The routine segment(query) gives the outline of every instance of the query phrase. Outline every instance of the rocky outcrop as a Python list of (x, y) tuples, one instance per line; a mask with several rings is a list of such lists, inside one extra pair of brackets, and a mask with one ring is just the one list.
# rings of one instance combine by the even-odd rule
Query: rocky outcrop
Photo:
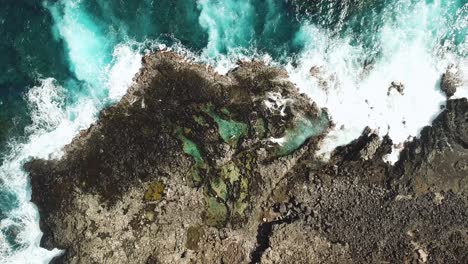
[(468, 193), (468, 102), (466, 98), (447, 101), (446, 109), (433, 121), (433, 126), (422, 129), (420, 138), (414, 140), (409, 142), (401, 154), (400, 160), (396, 163), (395, 177), (399, 179), (396, 182), (399, 187), (404, 186), (401, 191), (408, 189), (418, 194), (430, 192), (443, 192), (450, 191)]
[(400, 94), (400, 95), (404, 95), (404, 92), (405, 88), (404, 84), (400, 82), (392, 81), (391, 84), (388, 89), (387, 95), (390, 95), (392, 92), (394, 90)]
[(68, 263), (111, 263), (180, 262), (193, 260), (204, 263), (222, 259), (227, 263), (248, 261), (256, 242), (256, 229), (262, 218), (262, 201), (300, 156), (300, 149), (311, 138), (317, 138), (325, 133), (330, 124), (326, 113), (312, 104), (308, 98), (298, 93), (292, 84), (284, 80), (285, 72), (253, 62), (242, 64), (226, 76), (217, 75), (213, 70), (203, 65), (190, 63), (171, 53), (157, 53), (144, 58), (145, 66), (136, 78), (136, 84), (119, 103), (103, 111), (98, 122), (65, 147), (65, 156), (60, 160), (49, 161), (35, 160), (25, 166), (30, 173), (33, 190), (32, 201), (38, 205), (41, 216), (41, 227), (45, 234), (42, 243), (47, 248), (57, 247), (67, 249), (62, 261)]
[(294, 199), (286, 202), (286, 208), (292, 207), (281, 217), (290, 218), (292, 223), (274, 225), (270, 233), (270, 246), (263, 255), (261, 263), (378, 263), (382, 262), (401, 263), (463, 263), (467, 257), (467, 225), (465, 220), (467, 216), (466, 197), (449, 192), (441, 194), (429, 193), (420, 196), (412, 195), (400, 195), (386, 188), (364, 184), (357, 178), (338, 177), (308, 172), (309, 181), (288, 183), (289, 196)]
[(458, 88), (463, 85), (463, 74), (461, 70), (458, 66), (451, 64), (453, 65), (449, 65), (446, 71), (442, 76), (441, 83), (441, 90), (445, 93), (447, 97), (451, 97), (456, 93), (457, 89)]
[[(41, 244), (47, 248), (59, 247), (66, 251), (55, 263), (316, 263), (411, 262), (450, 263), (463, 262), (467, 257), (467, 224), (466, 174), (461, 164), (459, 174), (445, 174), (454, 161), (467, 160), (466, 100), (449, 101), (447, 109), (434, 123), (433, 128), (426, 128), (422, 138), (408, 144), (400, 161), (394, 167), (382, 161), (382, 157), (391, 151), (392, 141), (388, 138), (380, 138), (368, 129), (356, 141), (337, 149), (326, 164), (313, 156), (331, 124), (326, 110), (320, 109), (288, 81), (284, 71), (255, 62), (240, 62), (237, 68), (226, 75), (218, 75), (209, 67), (188, 61), (172, 53), (159, 52), (143, 58), (144, 66), (135, 79), (135, 84), (119, 103), (103, 110), (97, 123), (74, 139), (65, 149), (65, 155), (59, 160), (33, 160), (24, 166), (31, 176), (32, 199), (39, 209), (44, 234)], [(428, 159), (440, 144), (448, 145), (436, 161)], [(429, 180), (433, 186), (421, 192), (419, 176)], [(447, 178), (458, 178), (459, 185), (448, 183)], [(432, 166), (438, 167), (429, 174), (420, 174)]]

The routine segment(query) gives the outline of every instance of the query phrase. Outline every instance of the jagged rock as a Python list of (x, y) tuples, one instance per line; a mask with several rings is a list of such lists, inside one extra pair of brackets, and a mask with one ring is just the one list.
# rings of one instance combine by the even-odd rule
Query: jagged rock
[(441, 82), (440, 86), (442, 91), (446, 94), (447, 98), (453, 96), (456, 92), (458, 87), (462, 86), (463, 84), (463, 74), (461, 70), (458, 66), (457, 66), (453, 64), (449, 65), (446, 71), (442, 76)]
[(387, 136), (381, 138), (367, 126), (359, 138), (344, 146), (336, 148), (332, 154), (328, 166), (332, 169), (328, 170), (335, 175), (342, 175), (358, 177), (367, 182), (376, 184), (385, 185), (388, 180), (389, 176), (384, 172), (390, 170), (390, 165), (384, 162), (384, 156), (392, 152), (392, 140)]
[[(468, 207), (466, 203), (466, 196), (458, 195), (450, 192), (445, 194), (442, 203), (436, 203), (433, 194), (427, 194), (411, 199), (396, 199), (392, 190), (372, 185), (364, 185), (340, 176), (328, 184), (322, 184), (321, 188), (314, 188), (314, 192), (303, 192), (303, 182), (290, 180), (290, 196), (294, 196), (299, 202), (309, 205), (315, 213), (312, 220), (299, 218), (290, 224), (274, 225), (270, 234), (269, 249), (265, 251), (262, 263), (311, 263), (306, 260), (328, 263), (380, 263), (384, 262), (401, 263), (419, 263), (421, 256), (418, 251), (423, 248), (428, 263), (463, 263), (467, 256), (466, 249), (468, 249), (467, 236), (468, 225), (465, 220), (468, 215)], [(298, 175), (303, 168), (298, 168), (288, 176)], [(412, 232), (418, 234), (410, 236)]]
[(466, 98), (461, 99), (448, 100), (446, 108), (433, 122), (432, 126), (427, 127), (422, 130), (420, 138), (414, 140), (406, 144), (405, 149), (401, 152), (400, 159), (396, 164), (394, 177), (398, 178), (398, 186), (406, 186), (410, 187), (417, 193), (449, 191), (468, 193), (468, 167), (464, 165), (468, 159), (468, 102)]
[(403, 83), (395, 81), (392, 81), (390, 87), (388, 89), (387, 95), (391, 95), (390, 94), (392, 90), (395, 90), (402, 95), (404, 95), (404, 91), (405, 87)]
[[(286, 179), (276, 188), (288, 190), (288, 197), (293, 197), (297, 203), (311, 208), (312, 214), (306, 217), (291, 218), (292, 215), (285, 214), (279, 219), (291, 219), (291, 223), (273, 222), (268, 241), (268, 248), (263, 252), (262, 263), (308, 263), (307, 260), (331, 263), (378, 263), (382, 262), (403, 263), (463, 263), (468, 257), (467, 229), (468, 225), (464, 219), (468, 217), (467, 192), (467, 166), (462, 165), (468, 154), (468, 103), (466, 99), (448, 100), (446, 110), (435, 119), (432, 126), (424, 128), (420, 139), (416, 139), (406, 144), (399, 161), (394, 167), (382, 162), (383, 155), (391, 149), (392, 143), (388, 138), (384, 138), (373, 159), (363, 161), (362, 150), (380, 141), (367, 128), (361, 137), (347, 145), (339, 148), (334, 152), (328, 164), (323, 164), (304, 158), (288, 173)], [(299, 244), (309, 245), (306, 247), (296, 246)], [(320, 244), (327, 245), (317, 250)], [(377, 177), (384, 181), (375, 181)]]
[(367, 136), (369, 140), (366, 140), (365, 145), (359, 150), (358, 155), (359, 159), (366, 161), (369, 160), (373, 159), (378, 150), (381, 146), (382, 145), (382, 141), (379, 136), (367, 127), (363, 133), (364, 135), (362, 136)]
[(286, 263), (291, 264), (296, 263), (300, 264), (317, 263), (351, 263), (352, 259), (346, 246), (341, 245), (338, 243), (331, 243), (325, 238), (321, 236), (314, 230), (310, 229), (306, 229), (301, 225), (297, 223), (285, 224), (274, 226), (270, 240), (270, 246), (265, 252), (260, 262), (266, 264)]

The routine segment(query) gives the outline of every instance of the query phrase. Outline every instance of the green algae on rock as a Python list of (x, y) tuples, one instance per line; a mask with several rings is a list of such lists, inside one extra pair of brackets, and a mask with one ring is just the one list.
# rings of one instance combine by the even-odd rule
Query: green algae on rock
[(204, 231), (202, 226), (192, 226), (187, 229), (186, 247), (191, 250), (198, 250), (199, 248), (199, 243), (201, 239), (205, 232)]
[(183, 151), (187, 154), (193, 157), (197, 165), (203, 162), (203, 159), (200, 151), (198, 147), (195, 142), (192, 141), (185, 136), (182, 128), (180, 128), (176, 130), (176, 135), (178, 139), (182, 141), (183, 147)]
[[(235, 148), (237, 147), (241, 138), (248, 136), (249, 125), (222, 117), (231, 115), (230, 111), (224, 107), (219, 110), (219, 113), (215, 112), (212, 103), (194, 107), (195, 111), (201, 111), (199, 114), (192, 115), (192, 119), (195, 123), (193, 128), (180, 128), (176, 129), (175, 135), (182, 143), (184, 153), (190, 156), (195, 160), (195, 164), (191, 168), (187, 174), (187, 181), (189, 186), (194, 187), (205, 187), (205, 196), (207, 200), (205, 211), (205, 223), (210, 226), (219, 227), (223, 226), (233, 217), (239, 221), (243, 218), (245, 209), (248, 207), (247, 199), (248, 195), (248, 180), (241, 174), (241, 170), (235, 162), (231, 161), (223, 165), (219, 166), (205, 162), (209, 157), (204, 157), (198, 146), (202, 143), (196, 143), (188, 138), (192, 133), (197, 134), (203, 134), (203, 130), (210, 130), (214, 124), (218, 135), (224, 142)], [(244, 165), (241, 166), (243, 170), (251, 170), (252, 162), (247, 162), (248, 169), (243, 169)], [(219, 217), (221, 209), (226, 209), (225, 216)], [(205, 119), (204, 115), (212, 120), (211, 124)], [(201, 145), (202, 148), (210, 148), (210, 145)], [(204, 178), (208, 180), (204, 184)], [(203, 178), (202, 173), (206, 175)]]
[(224, 180), (226, 180), (232, 184), (240, 179), (241, 175), (240, 176), (240, 171), (236, 164), (234, 162), (230, 162), (220, 168), (220, 177)]
[(238, 214), (234, 216), (238, 218), (243, 218), (245, 215), (245, 211), (248, 207), (249, 206), (248, 201), (249, 185), (249, 181), (247, 178), (243, 177), (238, 183), (239, 183), (238, 192), (238, 196), (235, 202), (234, 203), (233, 214)]
[(194, 121), (199, 125), (203, 127), (208, 127), (206, 126), (210, 127), (209, 126), (207, 123), (206, 119), (201, 115), (194, 115), (193, 118)]
[(188, 186), (195, 188), (196, 187), (201, 187), (203, 179), (200, 169), (204, 167), (203, 163), (200, 165), (193, 165), (189, 170), (186, 175), (187, 183), (188, 181)]
[[(185, 134), (189, 134), (191, 131), (191, 129), (186, 129), (178, 128), (175, 132), (176, 137), (182, 142), (182, 148), (184, 153), (190, 156), (194, 159), (195, 163), (193, 166), (191, 166), (186, 175), (187, 182), (189, 186), (194, 187), (201, 187), (203, 183), (203, 179), (202, 174), (206, 172), (207, 166), (203, 158), (200, 150), (197, 144), (193, 141), (187, 138)], [(201, 116), (200, 119), (194, 119), (197, 120), (201, 120), (202, 118)]]
[(241, 171), (242, 174), (248, 177), (249, 177), (253, 176), (251, 174), (255, 164), (256, 160), (255, 153), (254, 155), (253, 150), (250, 150), (239, 153), (236, 157), (236, 163), (240, 165), (241, 166), (237, 166)]
[(210, 183), (211, 189), (215, 192), (216, 196), (220, 198), (225, 202), (228, 196), (228, 189), (226, 184), (223, 180), (218, 178), (213, 178)]
[(144, 198), (147, 201), (158, 201), (162, 198), (164, 190), (165, 190), (165, 185), (164, 183), (160, 181), (156, 181), (156, 182), (151, 183), (149, 187), (145, 193)]
[(227, 220), (228, 214), (228, 210), (225, 204), (218, 201), (216, 198), (212, 197), (206, 197), (205, 201), (206, 203), (205, 221), (208, 226), (212, 226), (214, 227), (221, 228), (225, 226)]
[(234, 146), (238, 144), (239, 140), (243, 137), (247, 135), (249, 128), (247, 124), (233, 120), (229, 120), (221, 118), (221, 116), (214, 112), (212, 108), (207, 108), (207, 112), (214, 120), (217, 124), (219, 133), (222, 139), (227, 143)]

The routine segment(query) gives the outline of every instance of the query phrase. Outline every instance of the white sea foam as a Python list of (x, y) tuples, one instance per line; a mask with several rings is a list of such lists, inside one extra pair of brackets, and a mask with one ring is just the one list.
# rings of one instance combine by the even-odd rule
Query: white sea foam
[(127, 89), (131, 84), (134, 76), (137, 71), (141, 68), (141, 59), (142, 57), (139, 51), (131, 48), (127, 45), (117, 45), (114, 51), (113, 55), (115, 59), (115, 63), (110, 68), (108, 72), (107, 82), (107, 86), (109, 91), (109, 98), (112, 100), (118, 100), (126, 93)]
[[(366, 126), (373, 128), (382, 136), (388, 134), (395, 144), (393, 153), (387, 157), (387, 161), (394, 163), (398, 158), (399, 145), (409, 139), (418, 136), (421, 129), (430, 124), (432, 120), (440, 111), (445, 102), (445, 97), (440, 91), (439, 86), (440, 78), (449, 63), (467, 63), (456, 56), (437, 57), (435, 51), (437, 42), (428, 32), (428, 21), (431, 14), (438, 11), (439, 6), (421, 3), (410, 13), (400, 19), (408, 19), (405, 23), (389, 21), (378, 34), (382, 48), (380, 57), (366, 70), (359, 61), (367, 56), (366, 51), (363, 47), (351, 45), (349, 39), (333, 37), (324, 30), (311, 25), (304, 26), (298, 36), (307, 45), (296, 68), (291, 65), (287, 67), (292, 81), (322, 107), (328, 108), (336, 127), (325, 139), (318, 154), (326, 159), (332, 150), (341, 145), (346, 144), (360, 135)], [(392, 82), (401, 82), (405, 87), (403, 95), (394, 90), (388, 91)], [(314, 66), (320, 66), (325, 73), (325, 77), (321, 77), (319, 72), (312, 76), (310, 69)], [(456, 96), (465, 96), (466, 89), (462, 87)], [(327, 83), (324, 85), (321, 78), (326, 78)]]
[(468, 59), (463, 59), (465, 60), (460, 61), (458, 67), (461, 72), (461, 74), (463, 78), (463, 85), (460, 87), (458, 87), (456, 92), (452, 98), (468, 98)]
[(198, 0), (197, 5), (200, 11), (199, 22), (201, 26), (208, 32), (208, 43), (205, 52), (208, 56), (213, 57), (224, 53), (234, 48), (242, 47), (246, 48), (250, 46), (250, 42), (254, 35), (255, 15), (255, 11), (254, 7), (250, 1), (236, 1), (230, 0), (220, 1)]
[[(336, 126), (323, 141), (321, 148), (317, 154), (325, 158), (338, 146), (346, 144), (360, 136), (366, 126), (371, 127), (382, 136), (389, 134), (394, 143), (393, 152), (385, 158), (390, 163), (397, 161), (404, 142), (418, 136), (423, 127), (431, 124), (432, 119), (441, 111), (446, 99), (439, 89), (440, 77), (450, 63), (458, 63), (465, 73), (467, 58), (443, 50), (454, 44), (447, 40), (443, 47), (439, 46), (440, 38), (451, 26), (445, 16), (453, 6), (436, 1), (429, 3), (422, 1), (399, 0), (388, 7), (382, 16), (385, 20), (380, 32), (372, 32), (378, 40), (381, 51), (377, 60), (366, 68), (362, 63), (364, 58), (369, 57), (371, 52), (368, 48), (351, 43), (351, 38), (333, 35), (325, 29), (313, 25), (305, 24), (297, 35), (297, 42), (304, 43), (305, 47), (300, 56), (298, 66), (292, 63), (286, 66), (291, 80), (320, 106), (328, 109)], [(237, 24), (232, 24), (233, 18), (213, 15), (213, 7), (217, 5), (229, 10), (234, 17), (243, 7), (245, 15), (241, 19), (240, 25), (249, 19), (250, 9), (248, 5), (239, 6), (230, 2), (211, 5), (208, 1), (198, 1), (201, 12), (200, 24), (207, 29), (209, 43), (200, 57), (191, 54), (196, 60), (211, 64), (219, 73), (224, 74), (236, 66), (238, 60), (250, 60), (254, 58), (268, 63), (275, 64), (268, 55), (257, 54), (253, 49), (239, 48), (232, 44), (235, 39), (249, 37), (249, 26), (243, 30), (237, 30)], [(389, 89), (393, 82), (403, 84), (405, 88), (402, 95), (393, 89)], [(454, 98), (467, 97), (466, 85), (459, 88)], [(314, 66), (319, 66), (322, 72), (317, 76), (311, 76), (310, 69)], [(235, 26), (235, 30), (225, 32), (224, 28)], [(466, 23), (466, 19), (461, 18), (456, 25)], [(223, 48), (228, 55), (222, 54)]]
[[(77, 79), (84, 81), (90, 84), (103, 86), (105, 76), (101, 70), (108, 65), (113, 46), (113, 39), (104, 34), (103, 29), (96, 24), (94, 20), (84, 9), (80, 3), (82, 1), (63, 1), (50, 5), (46, 4), (55, 22), (55, 32), (59, 34), (55, 37), (65, 40), (66, 46), (68, 50), (68, 56), (70, 60), (70, 67)], [(100, 89), (94, 92), (100, 92)]]
[[(28, 140), (21, 144), (15, 144), (14, 148), (0, 169), (0, 176), (6, 188), (16, 195), (19, 203), (0, 224), (1, 229), (8, 228), (14, 226), (18, 233), (15, 240), (24, 247), (15, 250), (11, 249), (5, 237), (0, 237), (0, 263), (10, 264), (47, 263), (55, 256), (59, 254), (60, 250), (56, 249), (49, 251), (38, 246), (43, 233), (39, 229), (39, 216), (35, 207), (30, 201), (30, 189), (28, 185), (28, 176), (22, 168), (23, 164), (31, 158), (53, 159), (62, 156), (62, 147), (70, 142), (79, 131), (87, 128), (94, 122), (99, 111), (103, 106), (102, 101), (92, 96), (84, 96), (71, 105), (66, 105), (65, 101), (67, 94), (66, 89), (61, 86), (52, 78), (40, 80), (41, 85), (31, 88), (28, 92), (26, 97), (31, 111), (32, 124), (26, 129), (29, 134)], [(114, 58), (112, 64), (95, 74), (108, 73), (107, 86), (103, 88), (108, 90), (109, 99), (115, 101), (120, 99), (132, 82), (132, 78), (140, 68), (141, 54), (125, 45), (117, 45), (113, 54)]]
[(27, 130), (31, 132), (28, 142), (16, 145), (0, 169), (0, 174), (4, 182), (5, 187), (16, 195), (19, 205), (8, 214), (8, 218), (3, 220), (0, 224), (2, 228), (17, 228), (17, 234), (15, 241), (25, 247), (20, 250), (12, 251), (10, 247), (7, 243), (1, 245), (1, 252), (0, 263), (46, 263), (59, 252), (58, 250), (48, 251), (39, 247), (39, 242), (42, 234), (39, 228), (38, 221), (39, 217), (33, 204), (29, 202), (30, 198), (30, 194), (28, 186), (28, 178), (25, 172), (23, 171), (22, 166), (30, 157), (45, 158), (55, 150), (62, 141), (67, 139), (69, 133), (65, 133), (64, 128), (69, 129), (68, 123), (71, 123), (65, 118), (66, 114), (63, 107), (64, 95), (64, 89), (56, 84), (53, 79), (46, 79), (41, 81), (41, 85), (36, 87), (31, 88), (27, 95), (27, 99), (32, 110), (31, 115), (33, 123)]

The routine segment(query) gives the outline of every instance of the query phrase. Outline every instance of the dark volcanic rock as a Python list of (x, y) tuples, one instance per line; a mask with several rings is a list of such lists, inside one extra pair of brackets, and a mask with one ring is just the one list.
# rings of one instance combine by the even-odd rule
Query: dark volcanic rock
[(393, 167), (381, 159), (391, 151), (392, 141), (386, 137), (382, 139), (366, 128), (361, 137), (347, 145), (336, 149), (327, 163), (317, 160), (314, 154), (331, 124), (326, 111), (318, 108), (287, 81), (285, 72), (256, 62), (241, 62), (237, 68), (224, 76), (216, 74), (210, 67), (190, 62), (172, 53), (160, 52), (144, 57), (144, 67), (135, 78), (135, 84), (118, 104), (103, 110), (97, 123), (72, 141), (61, 160), (34, 160), (24, 165), (31, 177), (33, 203), (37, 204), (41, 217), (41, 228), (44, 232), (42, 246), (49, 248), (58, 247), (66, 250), (56, 263), (380, 263), (466, 263), (468, 250), (467, 167), (468, 120), (466, 99), (448, 101), (447, 109), (435, 120), (433, 126), (424, 129), (421, 138), (408, 143), (399, 162)]
[(433, 121), (433, 125), (422, 130), (420, 138), (408, 143), (400, 155), (400, 159), (396, 165), (395, 175), (398, 179), (395, 184), (402, 190), (409, 189), (416, 193), (452, 191), (457, 192), (468, 193), (468, 102), (466, 98), (461, 99), (448, 100), (446, 109)]
[(442, 75), (441, 84), (441, 90), (445, 93), (447, 97), (449, 97), (453, 96), (456, 92), (458, 87), (462, 86), (463, 84), (463, 73), (462, 73), (460, 68), (452, 64), (447, 68), (446, 72)]
[(413, 195), (400, 195), (381, 187), (364, 185), (357, 181), (344, 178), (331, 178), (322, 174), (313, 178), (307, 189), (303, 188), (303, 184), (290, 185), (290, 196), (295, 197), (296, 208), (308, 208), (299, 210), (298, 216), (291, 225), (283, 224), (274, 226), (270, 240), (271, 248), (264, 253), (262, 263), (414, 263), (465, 263), (468, 257), (467, 251), (468, 243), (468, 225), (466, 221), (468, 216), (466, 196), (460, 196), (450, 192), (439, 194), (432, 193), (417, 197)]
[[(361, 137), (347, 145), (336, 149), (328, 164), (323, 164), (302, 160), (289, 172), (286, 178), (272, 193), (283, 192), (284, 199), (271, 201), (280, 219), (291, 219), (294, 225), (277, 224), (272, 228), (270, 242), (271, 248), (265, 252), (262, 263), (309, 263), (307, 259), (313, 259), (317, 262), (330, 263), (465, 263), (468, 259), (468, 205), (467, 194), (468, 166), (460, 166), (468, 160), (468, 101), (464, 99), (448, 100), (446, 110), (435, 119), (432, 126), (424, 128), (420, 138), (408, 143), (402, 153), (399, 161), (393, 166), (383, 163), (382, 158), (389, 150), (392, 142), (387, 139), (380, 140), (367, 128)], [(303, 247), (302, 244), (313, 244), (313, 247)], [(286, 211), (279, 208), (291, 208)], [(290, 252), (285, 257), (284, 252)]]

